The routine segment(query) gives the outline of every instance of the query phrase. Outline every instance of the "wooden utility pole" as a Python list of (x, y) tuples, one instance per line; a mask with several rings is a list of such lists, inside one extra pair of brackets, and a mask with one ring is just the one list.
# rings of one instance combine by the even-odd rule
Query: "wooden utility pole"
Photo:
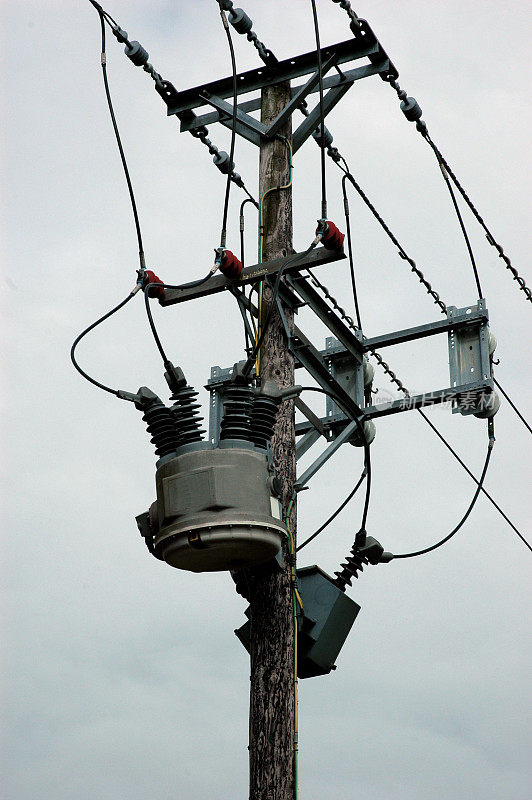
[[(295, 733), (296, 721), (295, 644), (291, 575), (288, 552), (285, 547), (284, 570), (257, 574), (250, 583), (251, 625), (250, 657), (251, 661), (249, 748), (250, 770), (250, 800), (293, 800), (296, 779), (295, 758), (296, 738)], [(292, 196), (289, 188), (270, 192), (263, 201), (263, 261), (289, 255), (292, 251)], [(285, 515), (290, 503), (296, 478), (294, 401), (285, 401), (280, 407), (272, 443), (276, 473), (282, 484), (282, 504)], [(261, 350), (260, 373), (262, 380), (274, 380), (281, 389), (294, 384), (294, 360), (288, 351), (284, 328), (278, 310), (274, 310)], [(259, 190), (261, 198), (269, 190), (287, 184), (290, 167), (290, 153), (287, 142), (291, 135), (291, 119), (279, 133), (287, 139), (263, 140), (260, 147), (260, 167)], [(261, 121), (268, 126), (290, 100), (290, 84), (286, 82), (275, 86), (263, 88), (261, 100)], [(290, 529), (295, 542), (296, 522), (296, 507), (294, 501), (289, 520)], [(266, 286), (262, 295), (266, 304), (271, 300), (272, 289)], [(286, 310), (287, 324), (292, 325), (292, 315)]]

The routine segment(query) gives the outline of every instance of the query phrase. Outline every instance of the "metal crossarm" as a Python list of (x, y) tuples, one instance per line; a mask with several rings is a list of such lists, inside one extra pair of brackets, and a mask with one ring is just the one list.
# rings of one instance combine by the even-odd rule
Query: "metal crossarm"
[[(308, 267), (316, 267), (345, 258), (344, 250), (328, 250), (322, 247), (311, 251), (305, 255), (301, 253), (260, 263), (244, 268), (240, 278), (236, 280), (227, 278), (221, 274), (216, 274), (204, 283), (196, 287), (180, 289), (166, 289), (163, 296), (159, 301), (162, 306), (167, 306), (219, 292), (232, 287), (240, 287), (261, 278), (273, 275), (288, 261), (285, 274)], [(299, 254), (301, 258), (295, 258)]]
[[(308, 95), (319, 90), (318, 52), (314, 51), (280, 61), (272, 60), (259, 68), (237, 74), (236, 90), (238, 96), (291, 80), (310, 75), (305, 84), (291, 89), (291, 100), (267, 128), (250, 114), (260, 108), (260, 98), (238, 104), (236, 112), (236, 132), (259, 147), (264, 139), (273, 138), (296, 108), (305, 104)], [(322, 86), (327, 91), (323, 103), (324, 117), (334, 107), (356, 80), (378, 74), (386, 81), (399, 75), (367, 22), (361, 20), (361, 26), (357, 36), (349, 40), (325, 47), (320, 49)], [(233, 126), (233, 106), (226, 100), (233, 97), (234, 85), (232, 76), (178, 92), (169, 81), (161, 81), (155, 86), (168, 108), (168, 116), (176, 115), (181, 123), (181, 131), (199, 131), (209, 124), (219, 122), (228, 128)], [(293, 137), (293, 153), (297, 151), (318, 126), (321, 118), (321, 111), (317, 106), (295, 131)], [(350, 69), (340, 70), (338, 65), (360, 60), (367, 59), (369, 63)], [(194, 109), (209, 105), (215, 110), (197, 116)], [(338, 74), (324, 77), (333, 67)]]

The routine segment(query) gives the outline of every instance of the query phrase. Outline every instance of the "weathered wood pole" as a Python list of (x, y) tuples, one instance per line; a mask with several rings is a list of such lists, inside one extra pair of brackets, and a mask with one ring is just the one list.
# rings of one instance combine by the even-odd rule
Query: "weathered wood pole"
[[(251, 648), (249, 751), (250, 767), (250, 800), (293, 800), (296, 775), (294, 754), (295, 750), (296, 688), (295, 682), (294, 623), (290, 564), (285, 551), (285, 569), (256, 576), (251, 582)], [(263, 260), (289, 255), (292, 251), (292, 201), (291, 188), (268, 193), (263, 203)], [(296, 474), (295, 453), (295, 430), (293, 401), (285, 401), (280, 408), (272, 442), (276, 472), (282, 484), (282, 504), (285, 515), (291, 501)], [(262, 380), (273, 379), (281, 388), (294, 384), (294, 361), (288, 350), (282, 319), (275, 308), (261, 351), (260, 372)], [(261, 143), (259, 189), (261, 198), (268, 190), (285, 184), (289, 175), (290, 153), (285, 140), (276, 139)], [(263, 123), (270, 124), (290, 100), (290, 86), (288, 82), (262, 89), (261, 118)], [(294, 502), (289, 522), (294, 541), (296, 529), (296, 508)], [(289, 139), (291, 135), (291, 121), (288, 120), (281, 134)], [(271, 299), (272, 289), (266, 286), (262, 295), (266, 304)], [(288, 325), (292, 324), (291, 314), (287, 311)]]

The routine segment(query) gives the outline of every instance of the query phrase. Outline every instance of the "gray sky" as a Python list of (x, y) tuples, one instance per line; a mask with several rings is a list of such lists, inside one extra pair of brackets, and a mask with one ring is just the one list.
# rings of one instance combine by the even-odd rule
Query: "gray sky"
[[(133, 520), (154, 498), (154, 455), (138, 411), (83, 381), (69, 364), (69, 348), (77, 333), (128, 294), (135, 279), (136, 244), (128, 197), (104, 98), (99, 63), (99, 20), (88, 2), (2, 0), (2, 265), (4, 521), (3, 545), (3, 759), (2, 800), (198, 800), (247, 798), (248, 659), (232, 631), (242, 623), (245, 604), (227, 575), (194, 575), (173, 570), (148, 556)], [(378, 800), (524, 800), (530, 796), (530, 645), (526, 614), (530, 552), (486, 500), (481, 498), (462, 532), (432, 555), (367, 569), (349, 593), (363, 607), (332, 675), (300, 682), (300, 797)], [(353, 5), (369, 21), (400, 72), (400, 83), (420, 104), (432, 134), (495, 235), (530, 284), (529, 85), (530, 4), (522, 2), (377, 2)], [(148, 263), (166, 281), (177, 282), (203, 276), (218, 242), (225, 183), (202, 146), (170, 120), (147, 75), (130, 64), (111, 35), (108, 41), (109, 79), (139, 207)], [(470, 265), (445, 187), (430, 151), (400, 112), (394, 92), (377, 77), (357, 83), (326, 121), (339, 149), (398, 237), (448, 304), (462, 307), (476, 300)], [(373, 448), (374, 489), (367, 530), (392, 551), (402, 552), (432, 544), (454, 527), (471, 501), (475, 485), (413, 412), (380, 420)], [(110, 0), (107, 10), (149, 50), (154, 67), (180, 90), (230, 73), (230, 60), (215, 1)], [(438, 319), (438, 310), (354, 194), (351, 211), (364, 333), (373, 335)], [(242, 355), (241, 323), (231, 297), (217, 297), (153, 312), (171, 357), (198, 389), (206, 382), (211, 365), (229, 366)], [(532, 418), (530, 356), (525, 337), (531, 308), (476, 224), (466, 215), (501, 360), (496, 375), (526, 417)], [(79, 361), (97, 379), (134, 392), (142, 383), (165, 395), (161, 366), (139, 298), (80, 345)], [(497, 443), (485, 485), (529, 541), (529, 434), (504, 401), (496, 420)], [(314, 49), (311, 3), (245, 0), (257, 34), (281, 58)], [(299, 502), (299, 536), (309, 535), (346, 494), (361, 471), (361, 451), (345, 448), (317, 476)], [(385, 355), (406, 384), (418, 392), (448, 385), (445, 338), (392, 349)], [(295, 247), (307, 247), (320, 212), (319, 149), (310, 141), (294, 159)], [(360, 519), (361, 497), (305, 552), (299, 564), (317, 563), (332, 574), (349, 549)], [(435, 408), (429, 415), (479, 475), (487, 443), (485, 423)], [(322, 43), (349, 38), (346, 14), (329, 0), (319, 0)], [(257, 193), (256, 149), (239, 140), (234, 161), (252, 192)], [(347, 263), (322, 268), (321, 277), (349, 307)], [(344, 227), (339, 174), (328, 162), (329, 216)], [(239, 70), (259, 64), (252, 46), (234, 34)], [(227, 245), (238, 250), (238, 189), (232, 191)], [(320, 346), (326, 333), (309, 315), (301, 314), (300, 324)], [(218, 147), (228, 149), (229, 132), (213, 125), (209, 134)], [(248, 215), (247, 253), (254, 251), (253, 217)], [(376, 387), (389, 392), (390, 382), (377, 370)]]

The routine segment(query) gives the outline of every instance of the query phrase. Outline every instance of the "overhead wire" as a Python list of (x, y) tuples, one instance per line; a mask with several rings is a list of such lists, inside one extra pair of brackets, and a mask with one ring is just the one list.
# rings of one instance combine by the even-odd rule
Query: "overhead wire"
[(139, 216), (131, 179), (120, 136), (115, 114), (107, 76), (106, 49), (105, 22), (107, 17), (112, 20), (103, 10), (99, 4), (89, 0), (97, 10), (100, 16), (101, 32), (101, 63), (104, 86), (107, 101), (112, 123), (128, 188), (136, 232), (139, 252), (139, 261), (141, 270), (145, 268), (145, 258)]
[(470, 504), (462, 518), (449, 534), (436, 543), (430, 546), (420, 550), (408, 553), (394, 554), (393, 559), (404, 559), (424, 555), (440, 547), (451, 539), (462, 527), (465, 523), (474, 507), (478, 497), (482, 489), (484, 481), (490, 461), (495, 439), (490, 435), (487, 452), (482, 472), (476, 489)]
[(229, 161), (229, 167), (227, 176), (220, 241), (220, 247), (225, 248), (226, 244), (227, 229), (227, 221), (229, 201), (231, 185), (231, 174), (234, 167), (234, 158), (236, 134), (237, 112), (237, 71), (235, 53), (229, 25), (226, 14), (222, 6), (221, 0), (218, 0), (220, 14), (228, 43), (230, 52), (232, 71), (233, 103), (233, 107)]
[(318, 18), (315, 0), (311, 0), (317, 53), (319, 92), (320, 127), (321, 180), (321, 216), (323, 220), (327, 220), (326, 170), (325, 165), (325, 144), (324, 103), (323, 80), (323, 73), (320, 38)]
[[(363, 423), (356, 415), (353, 419), (356, 424), (364, 452), (364, 471), (363, 475), (366, 479), (366, 491), (361, 521), (360, 529), (365, 531), (369, 509), (371, 493), (372, 474), (371, 461), (370, 446), (367, 440), (364, 428)], [(320, 393), (330, 397), (336, 403), (341, 407), (341, 402), (332, 390), (327, 390), (321, 387), (316, 387), (304, 386), (301, 391), (308, 391)], [(353, 490), (352, 496), (355, 494)]]
[[(471, 478), (478, 484), (478, 480), (459, 455), (449, 443), (445, 437), (420, 408), (416, 409), (423, 419), (427, 423), (449, 451)], [(486, 489), (482, 486), (483, 493), (502, 517), (527, 547), (532, 551), (532, 547), (514, 524)], [(409, 392), (387, 363), (382, 358), (377, 351), (372, 351), (372, 354), (390, 378), (407, 397)], [(344, 174), (351, 174), (346, 160), (341, 156), (336, 148), (330, 148), (328, 154)], [(511, 401), (495, 378), (494, 383), (498, 386), (529, 430), (529, 425)], [(323, 290), (327, 298), (331, 299), (330, 293), (317, 278), (313, 276), (317, 286)], [(341, 316), (351, 328), (355, 327), (345, 314)], [(361, 197), (370, 208), (374, 208), (365, 194)], [(381, 223), (388, 235), (393, 236), (382, 219)], [(439, 308), (447, 309), (442, 300)], [(339, 161), (343, 162), (343, 168)]]
[(451, 197), (454, 209), (458, 219), (459, 223), (468, 252), (469, 257), (471, 262), (478, 293), (479, 299), (483, 297), (478, 271), (474, 255), (466, 228), (450, 181), (443, 163), (437, 152), (436, 155), (440, 169), (442, 175)]
[(364, 469), (359, 479), (353, 488), (344, 500), (328, 518), (319, 528), (299, 545), (296, 547), (297, 553), (306, 546), (325, 530), (336, 518), (356, 494), (367, 474), (366, 469)]
[(353, 299), (357, 323), (360, 330), (362, 327), (361, 317), (359, 308), (358, 297), (354, 268), (354, 262), (352, 248), (352, 240), (349, 204), (345, 183), (347, 180), (347, 174), (342, 179), (342, 188), (346, 228), (346, 232), (348, 247), (348, 255), (350, 271)]
[(112, 309), (90, 325), (81, 333), (77, 337), (71, 347), (70, 356), (72, 362), (76, 370), (88, 381), (99, 388), (118, 397), (120, 390), (111, 388), (97, 380), (93, 378), (79, 366), (75, 356), (76, 349), (80, 341), (91, 331), (118, 311), (130, 301), (136, 293), (134, 289), (128, 296)]

